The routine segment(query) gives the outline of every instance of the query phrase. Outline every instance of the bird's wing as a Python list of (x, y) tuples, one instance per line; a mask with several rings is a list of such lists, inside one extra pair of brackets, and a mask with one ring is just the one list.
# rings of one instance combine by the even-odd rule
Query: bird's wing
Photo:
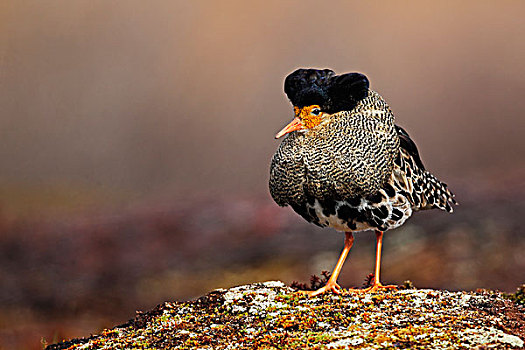
[(453, 212), (452, 204), (457, 204), (454, 194), (449, 190), (447, 185), (439, 180), (432, 174), (425, 169), (416, 146), (406, 131), (402, 128), (396, 125), (396, 130), (398, 134), (400, 142), (400, 154), (396, 163), (404, 175), (395, 180), (397, 188), (401, 189), (413, 205), (413, 209), (418, 210), (437, 208), (444, 210), (448, 212)]
[(400, 143), (400, 147), (407, 151), (409, 155), (413, 158), (417, 166), (422, 170), (426, 170), (420, 158), (418, 150), (416, 145), (405, 130), (401, 126), (395, 125), (396, 130), (399, 137)]

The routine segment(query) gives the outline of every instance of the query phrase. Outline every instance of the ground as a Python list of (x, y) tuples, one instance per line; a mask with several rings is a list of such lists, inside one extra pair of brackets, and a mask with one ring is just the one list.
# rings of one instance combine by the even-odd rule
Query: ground
[(127, 323), (86, 338), (75, 339), (48, 346), (47, 350), (70, 349), (295, 349), (372, 349), (395, 348), (426, 349), (508, 349), (524, 347), (525, 333), (525, 306), (520, 301), (506, 298), (500, 293), (484, 291), (472, 292), (453, 292), (442, 290), (420, 289), (409, 289), (373, 294), (326, 295), (310, 298), (278, 281), (270, 281), (214, 291), (198, 299), (187, 302), (166, 302), (147, 312), (137, 314), (136, 318)]

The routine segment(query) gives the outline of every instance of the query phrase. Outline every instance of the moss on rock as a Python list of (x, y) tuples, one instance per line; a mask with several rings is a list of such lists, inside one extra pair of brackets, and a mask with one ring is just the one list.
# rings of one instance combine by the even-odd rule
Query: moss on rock
[(374, 294), (323, 295), (311, 299), (276, 281), (270, 281), (214, 291), (196, 300), (187, 302), (167, 302), (150, 311), (142, 313), (127, 323), (88, 338), (76, 339), (48, 346), (48, 350), (69, 349), (286, 349), (370, 349), (393, 348), (428, 349), (468, 349), (485, 346), (498, 349), (518, 348), (524, 346), (525, 322), (523, 306), (506, 299), (497, 293), (481, 292), (455, 292), (421, 289), (412, 289)]

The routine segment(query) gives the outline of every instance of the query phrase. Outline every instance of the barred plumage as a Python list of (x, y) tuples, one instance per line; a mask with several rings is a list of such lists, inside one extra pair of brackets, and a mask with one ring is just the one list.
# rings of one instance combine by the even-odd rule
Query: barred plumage
[[(328, 226), (347, 233), (347, 241), (352, 232), (371, 229), (381, 233), (400, 226), (411, 216), (414, 211), (436, 208), (452, 212), (452, 204), (456, 204), (454, 197), (447, 187), (424, 168), (415, 144), (405, 130), (394, 124), (394, 116), (384, 99), (377, 93), (368, 89), (368, 79), (360, 73), (351, 73), (338, 76), (330, 70), (299, 69), (285, 79), (285, 91), (296, 109), (296, 119), (279, 133), (278, 137), (289, 133), (280, 145), (271, 162), (269, 187), (273, 199), (281, 206), (289, 205), (306, 220), (323, 227)], [(380, 239), (378, 235), (378, 251), (380, 251)], [(351, 244), (345, 241), (345, 250)]]

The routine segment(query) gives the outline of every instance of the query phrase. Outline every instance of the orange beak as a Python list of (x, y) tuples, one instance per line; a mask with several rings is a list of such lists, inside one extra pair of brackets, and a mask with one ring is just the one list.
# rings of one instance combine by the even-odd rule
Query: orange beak
[(275, 138), (277, 139), (293, 131), (299, 130), (303, 128), (303, 126), (299, 118), (297, 117), (296, 117), (287, 125), (279, 132), (276, 134)]

